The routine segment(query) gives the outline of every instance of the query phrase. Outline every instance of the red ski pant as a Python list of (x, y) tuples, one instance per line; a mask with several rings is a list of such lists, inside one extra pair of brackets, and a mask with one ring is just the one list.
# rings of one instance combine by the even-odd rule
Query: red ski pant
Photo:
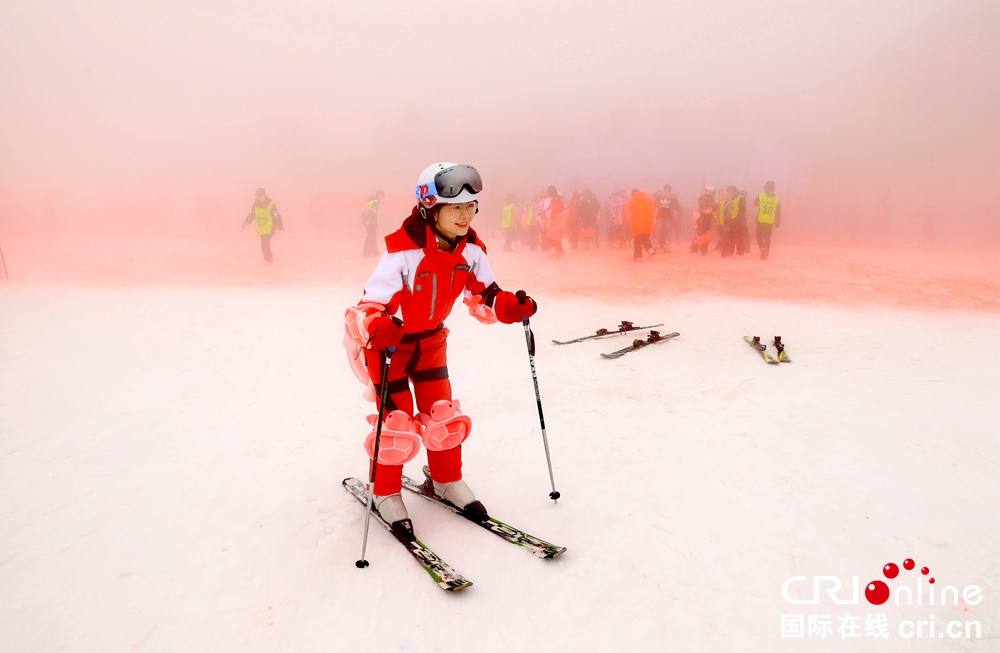
[[(433, 403), (439, 400), (452, 400), (451, 387), (448, 375), (446, 353), (447, 330), (441, 327), (418, 334), (406, 334), (391, 356), (388, 378), (388, 396), (385, 408), (385, 415), (394, 410), (402, 410), (414, 418), (414, 393), (417, 411), (428, 414)], [(461, 445), (452, 449), (441, 451), (427, 450), (428, 467), (432, 478), (441, 484), (462, 479)], [(377, 464), (375, 472), (374, 494), (381, 496), (393, 494), (401, 491), (403, 465), (387, 465)], [(378, 396), (377, 403), (381, 400), (381, 372), (384, 360), (384, 353), (376, 350), (367, 350), (368, 368)]]

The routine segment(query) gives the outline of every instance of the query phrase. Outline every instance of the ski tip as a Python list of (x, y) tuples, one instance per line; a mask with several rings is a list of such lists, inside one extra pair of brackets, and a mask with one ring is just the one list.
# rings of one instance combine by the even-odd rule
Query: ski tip
[(458, 592), (466, 589), (472, 586), (473, 582), (465, 580), (463, 583), (454, 585), (446, 586), (442, 583), (442, 587), (448, 591), (454, 592)]

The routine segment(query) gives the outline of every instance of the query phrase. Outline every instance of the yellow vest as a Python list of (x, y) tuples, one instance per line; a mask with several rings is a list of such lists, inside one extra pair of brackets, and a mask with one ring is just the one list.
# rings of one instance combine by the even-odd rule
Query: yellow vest
[(265, 235), (271, 233), (273, 229), (273, 218), (271, 210), (273, 206), (273, 201), (267, 205), (269, 206), (263, 208), (254, 206), (254, 212), (256, 219), (257, 229), (258, 235)]
[(727, 217), (731, 220), (735, 220), (739, 214), (740, 203), (744, 200), (741, 196), (737, 196), (730, 202), (730, 213)]
[[(365, 210), (366, 217), (371, 209), (373, 204), (378, 203), (378, 208), (376, 212), (376, 224), (377, 228), (381, 228), (381, 204), (378, 199), (374, 199), (367, 202)], [(364, 220), (364, 224), (370, 224), (372, 218), (368, 217)]]
[(512, 216), (513, 212), (514, 204), (508, 204), (503, 207), (502, 229), (509, 229), (511, 225)]
[(778, 196), (769, 197), (766, 193), (761, 192), (758, 199), (759, 207), (757, 221), (762, 223), (773, 224), (775, 221), (775, 213), (779, 200)]
[(725, 204), (722, 200), (715, 200), (715, 218), (718, 224), (721, 225), (723, 224), (725, 218), (724, 214)]
[(527, 212), (527, 217), (525, 223), (527, 225), (531, 225), (532, 223), (535, 205), (532, 201)]

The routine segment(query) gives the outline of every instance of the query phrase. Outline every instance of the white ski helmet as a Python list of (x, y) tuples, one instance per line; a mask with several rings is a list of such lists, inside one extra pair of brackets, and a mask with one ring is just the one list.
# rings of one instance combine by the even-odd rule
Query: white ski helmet
[(418, 201), (423, 207), (428, 209), (438, 204), (447, 204), (471, 202), (478, 199), (478, 195), (482, 190), (482, 180), (478, 172), (473, 166), (442, 162), (433, 164), (424, 169), (419, 177), (415, 192)]

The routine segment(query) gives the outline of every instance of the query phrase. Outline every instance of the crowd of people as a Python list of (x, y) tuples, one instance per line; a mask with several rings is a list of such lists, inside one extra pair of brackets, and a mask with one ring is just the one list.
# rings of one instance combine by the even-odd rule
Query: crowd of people
[[(504, 251), (513, 251), (519, 247), (548, 252), (554, 258), (564, 257), (564, 238), (573, 250), (605, 247), (632, 250), (635, 261), (684, 248), (682, 241), (682, 207), (670, 184), (650, 194), (636, 188), (627, 193), (624, 189), (615, 189), (602, 203), (589, 187), (574, 193), (567, 199), (552, 185), (544, 192), (524, 195), (508, 194), (502, 210), (501, 226), (505, 234)], [(712, 186), (706, 186), (699, 197), (691, 219), (693, 234), (686, 247), (691, 254), (707, 255), (713, 246), (723, 257), (742, 256), (750, 252), (751, 230), (755, 235), (761, 261), (769, 256), (772, 228), (780, 226), (781, 206), (770, 180), (749, 205), (746, 191), (732, 186), (718, 191)]]
[[(665, 253), (684, 250), (704, 256), (714, 249), (724, 257), (743, 256), (751, 251), (751, 235), (755, 238), (761, 260), (766, 260), (770, 252), (772, 231), (781, 224), (781, 204), (773, 181), (767, 181), (761, 192), (750, 202), (746, 191), (731, 185), (721, 191), (707, 185), (700, 195), (690, 220), (692, 234), (685, 247), (683, 209), (671, 186), (665, 185), (651, 194), (634, 187), (630, 193), (617, 187), (602, 203), (590, 188), (572, 193), (568, 200), (554, 185), (539, 193), (507, 194), (502, 209), (500, 225), (505, 234), (503, 251), (509, 252), (521, 247), (545, 252), (554, 259), (565, 256), (565, 242), (571, 250), (608, 248), (632, 250), (634, 262)], [(273, 261), (270, 241), (275, 231), (283, 229), (282, 216), (263, 188), (257, 188), (254, 204), (243, 222), (243, 227), (255, 221), (265, 262)], [(381, 189), (368, 198), (360, 218), (365, 230), (364, 257), (380, 256), (376, 232), (381, 226), (381, 203), (385, 195)]]

